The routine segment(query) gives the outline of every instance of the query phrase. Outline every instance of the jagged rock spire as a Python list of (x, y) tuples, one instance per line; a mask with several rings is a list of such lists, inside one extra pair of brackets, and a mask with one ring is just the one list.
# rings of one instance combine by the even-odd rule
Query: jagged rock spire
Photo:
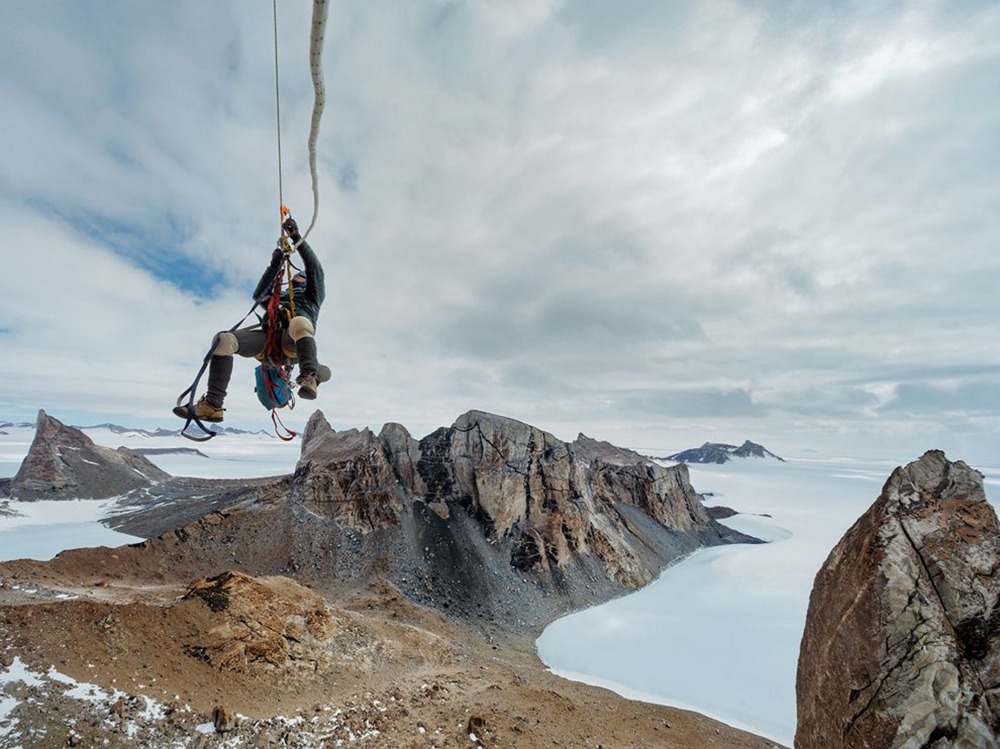
[(918, 460), (894, 471), (874, 504), (842, 538), (816, 576), (800, 653), (797, 682), (798, 722), (795, 745), (803, 749), (837, 746), (892, 747), (994, 747), (1000, 736), (1000, 698), (995, 692), (1000, 679), (1000, 528), (994, 508), (986, 501), (981, 475), (962, 462), (949, 462), (941, 451), (930, 451)]

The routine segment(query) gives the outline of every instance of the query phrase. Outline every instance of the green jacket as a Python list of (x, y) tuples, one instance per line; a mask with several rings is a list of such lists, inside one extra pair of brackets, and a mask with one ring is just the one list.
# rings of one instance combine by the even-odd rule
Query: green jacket
[[(292, 292), (294, 301), (295, 313), (307, 317), (315, 326), (321, 306), (325, 298), (325, 286), (323, 269), (317, 257), (307, 242), (303, 240), (297, 249), (303, 261), (306, 278), (305, 288), (295, 288)], [(261, 296), (266, 294), (278, 273), (284, 261), (284, 257), (275, 257), (263, 274), (254, 292), (254, 298), (266, 305), (266, 299)], [(288, 290), (282, 294), (281, 306), (289, 308)]]

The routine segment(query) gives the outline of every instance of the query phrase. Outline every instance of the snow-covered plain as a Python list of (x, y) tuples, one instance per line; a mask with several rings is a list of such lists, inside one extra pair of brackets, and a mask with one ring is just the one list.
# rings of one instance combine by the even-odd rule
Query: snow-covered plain
[[(718, 466), (690, 466), (692, 483), (698, 492), (713, 492), (706, 505), (724, 505), (745, 513), (721, 522), (771, 543), (764, 545), (739, 545), (701, 550), (665, 571), (657, 581), (632, 595), (559, 619), (548, 627), (537, 642), (539, 655), (552, 671), (568, 678), (606, 687), (631, 698), (689, 708), (790, 745), (795, 732), (795, 682), (797, 659), (813, 578), (834, 545), (879, 494), (895, 463), (813, 457), (785, 463), (749, 458)], [(1000, 468), (977, 467), (985, 474), (987, 495), (995, 507), (1000, 496)]]
[(112, 512), (115, 500), (64, 500), (59, 501), (11, 502), (6, 506), (18, 514), (12, 516), (0, 515), (0, 561), (29, 558), (46, 561), (65, 549), (104, 546), (115, 546), (142, 541), (143, 539), (115, 531), (99, 522)]

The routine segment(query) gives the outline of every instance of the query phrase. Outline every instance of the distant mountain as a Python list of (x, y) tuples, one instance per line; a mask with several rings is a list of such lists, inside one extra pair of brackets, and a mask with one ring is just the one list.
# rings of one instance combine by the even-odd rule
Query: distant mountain
[[(111, 423), (104, 423), (99, 425), (87, 426), (80, 426), (74, 427), (81, 430), (88, 430), (105, 429), (117, 434), (130, 435), (137, 435), (145, 437), (173, 437), (182, 435), (180, 429), (172, 430), (160, 428), (153, 431), (137, 428), (130, 428)], [(221, 435), (258, 435), (273, 436), (265, 430), (250, 431), (232, 427), (217, 426), (213, 429)]]
[(729, 461), (734, 457), (743, 458), (772, 458), (785, 463), (784, 459), (769, 451), (761, 445), (748, 440), (738, 447), (727, 444), (706, 442), (701, 447), (689, 449), (661, 459), (688, 463), (717, 464), (723, 464)]
[[(103, 423), (94, 425), (80, 426), (75, 425), (71, 428), (82, 430), (96, 430), (103, 429), (119, 435), (149, 437), (147, 438), (166, 437), (176, 437), (181, 435), (181, 429), (170, 430), (161, 427), (153, 431), (139, 428), (131, 428), (112, 423)], [(274, 436), (264, 429), (252, 431), (232, 427), (216, 426), (215, 431), (222, 435), (262, 435), (270, 437)], [(15, 423), (7, 421), (0, 421), (0, 430), (12, 428), (35, 428), (35, 424), (26, 422)], [(8, 434), (7, 432), (1, 431), (0, 434)]]
[[(102, 424), (83, 426), (73, 426), (73, 428), (83, 430), (95, 430), (102, 429), (110, 431), (117, 434), (128, 435), (137, 435), (146, 437), (161, 436), (167, 435), (157, 435), (147, 430), (135, 428), (129, 428), (111, 423), (102, 423)], [(167, 430), (159, 430), (165, 432)]]

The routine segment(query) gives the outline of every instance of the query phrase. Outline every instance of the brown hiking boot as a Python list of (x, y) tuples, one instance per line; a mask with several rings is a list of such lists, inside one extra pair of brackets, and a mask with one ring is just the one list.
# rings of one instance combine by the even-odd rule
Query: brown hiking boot
[[(223, 421), (224, 415), (224, 409), (214, 407), (207, 401), (206, 396), (202, 396), (193, 408), (195, 417), (201, 421), (216, 423)], [(173, 409), (173, 413), (180, 418), (187, 419), (189, 415), (187, 404), (178, 406)]]
[(301, 398), (311, 400), (316, 399), (319, 382), (315, 374), (304, 374), (297, 377), (298, 389), (298, 393)]

